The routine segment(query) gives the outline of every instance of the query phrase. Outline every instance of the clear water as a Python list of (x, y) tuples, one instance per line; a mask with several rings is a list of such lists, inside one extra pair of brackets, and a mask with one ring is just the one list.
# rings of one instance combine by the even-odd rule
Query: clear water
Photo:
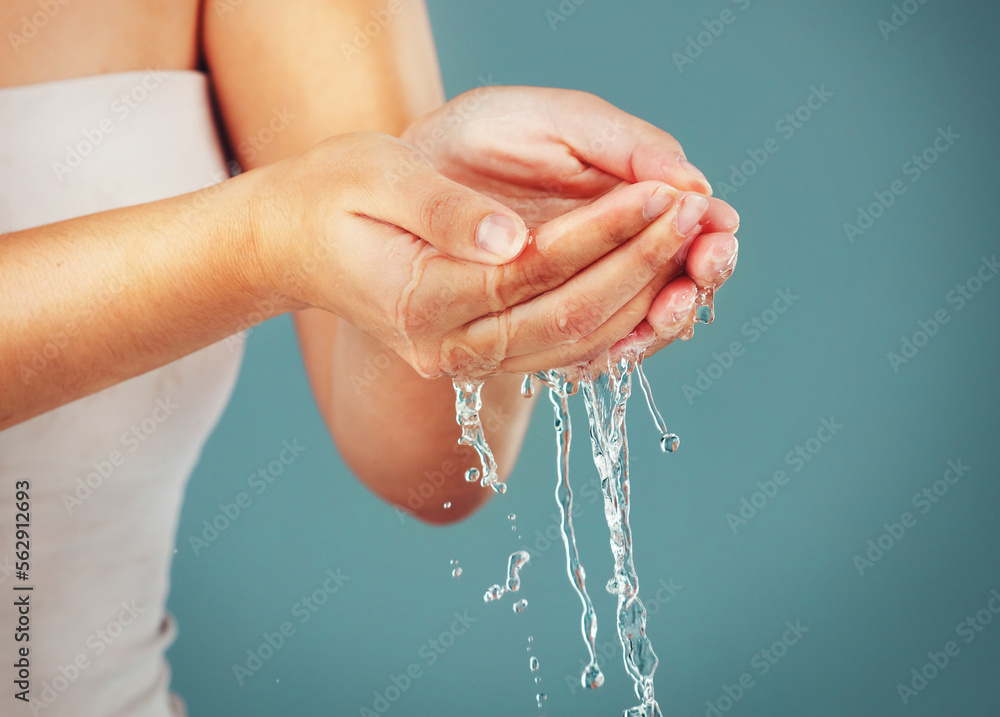
[(532, 397), (533, 393), (533, 389), (532, 378), (531, 374), (525, 374), (522, 384), (521, 389), (521, 395), (526, 398)]
[(481, 392), (483, 381), (455, 377), (452, 382), (456, 395), (456, 419), (462, 430), (459, 444), (472, 447), (478, 454), (482, 469), (470, 468), (465, 475), (466, 481), (473, 482), (481, 479), (481, 486), (490, 488), (499, 493), (505, 493), (506, 485), (499, 481), (496, 461), (486, 441), (479, 413), (482, 407)]
[(660, 447), (663, 452), (674, 452), (679, 448), (680, 440), (677, 435), (668, 431), (665, 422), (656, 406), (652, 396), (652, 391), (642, 367), (642, 356), (640, 355), (634, 363), (634, 370), (640, 381), (640, 385), (648, 407), (657, 429), (661, 432)]
[[(520, 570), (530, 561), (530, 555), (527, 551), (519, 550), (510, 555), (508, 561), (507, 579), (504, 585), (496, 584), (488, 588), (484, 596), (484, 602), (492, 602), (501, 599), (506, 592), (515, 592), (519, 590), (521, 581), (520, 576)], [(527, 601), (525, 600), (521, 609), (527, 605)], [(520, 611), (515, 606), (515, 611)]]
[[(653, 676), (659, 660), (646, 633), (646, 610), (639, 596), (639, 581), (634, 566), (631, 528), (629, 522), (630, 488), (625, 420), (627, 401), (631, 393), (633, 374), (637, 375), (651, 415), (661, 435), (661, 450), (673, 453), (679, 446), (679, 438), (669, 431), (656, 405), (641, 365), (641, 354), (633, 354), (599, 372), (591, 367), (583, 369), (581, 383), (587, 413), (593, 458), (599, 474), (614, 563), (614, 575), (606, 589), (617, 597), (616, 629), (623, 648), (624, 668), (633, 681), (639, 704), (624, 711), (624, 717), (663, 717), (654, 695)], [(580, 678), (587, 688), (599, 688), (605, 679), (598, 664), (596, 647), (597, 621), (591, 598), (586, 589), (586, 575), (579, 556), (572, 521), (573, 495), (569, 479), (569, 453), (572, 434), (568, 400), (578, 389), (561, 371), (552, 370), (525, 376), (520, 392), (529, 398), (533, 392), (533, 378), (547, 386), (554, 410), (558, 457), (556, 497), (561, 513), (561, 528), (570, 581), (582, 604), (581, 628), (590, 659)], [(457, 421), (462, 428), (461, 444), (472, 446), (480, 457), (482, 472), (474, 468), (467, 471), (466, 480), (481, 480), (483, 485), (503, 494), (506, 486), (498, 481), (495, 461), (485, 439), (479, 417), (482, 382), (455, 379)], [(517, 591), (520, 586), (520, 569), (531, 559), (526, 551), (516, 551), (509, 557), (507, 583), (490, 586), (483, 597), (486, 602), (498, 601), (507, 591)], [(712, 319), (713, 291), (699, 292), (699, 321), (709, 323)], [(524, 609), (528, 601), (519, 600), (512, 607), (517, 613)], [(535, 695), (540, 710), (544, 704), (545, 694)]]
[(714, 287), (699, 287), (695, 301), (696, 308), (695, 321), (704, 324), (709, 324), (713, 322), (714, 318)]
[(511, 554), (508, 561), (508, 575), (506, 589), (513, 592), (519, 590), (520, 586), (520, 570), (530, 561), (530, 555), (527, 551), (519, 550)]
[(566, 555), (567, 572), (572, 586), (582, 603), (581, 628), (590, 660), (581, 673), (581, 683), (588, 688), (595, 689), (603, 685), (604, 679), (597, 660), (596, 640), (598, 625), (594, 606), (586, 588), (586, 574), (580, 559), (572, 520), (573, 494), (569, 477), (569, 462), (572, 428), (568, 402), (569, 396), (576, 392), (576, 386), (568, 382), (564, 371), (550, 370), (541, 379), (549, 388), (549, 397), (553, 406), (557, 448), (557, 481), (555, 496), (560, 508), (560, 529)]
[(630, 486), (628, 467), (628, 447), (625, 423), (627, 401), (630, 395), (633, 370), (638, 362), (638, 356), (624, 358), (617, 364), (608, 364), (606, 373), (585, 372), (581, 382), (589, 421), (592, 454), (600, 476), (606, 519), (610, 532), (610, 542), (614, 560), (614, 576), (607, 587), (618, 597), (617, 630), (623, 649), (623, 660), (627, 672), (632, 679), (640, 704), (626, 711), (627, 717), (662, 717), (654, 696), (653, 677), (658, 661), (645, 629), (646, 610), (639, 596), (639, 581), (634, 567), (631, 529), (629, 524)]

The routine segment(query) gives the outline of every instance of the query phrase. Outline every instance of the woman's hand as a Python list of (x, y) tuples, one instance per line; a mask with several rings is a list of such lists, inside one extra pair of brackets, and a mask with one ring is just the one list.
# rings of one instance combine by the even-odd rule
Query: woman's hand
[[(648, 180), (662, 181), (682, 190), (711, 193), (703, 174), (687, 161), (679, 143), (672, 136), (590, 94), (577, 91), (527, 87), (484, 87), (465, 93), (413, 123), (400, 137), (428, 157), (439, 172), (514, 209), (530, 225), (540, 224), (589, 203), (618, 185)], [(690, 335), (697, 294), (720, 287), (732, 272), (736, 262), (738, 214), (720, 200), (707, 199), (715, 221), (690, 231), (677, 259), (687, 274), (673, 280), (658, 295), (648, 316), (611, 353), (618, 356), (626, 349), (643, 348), (650, 354), (679, 336)]]
[[(674, 254), (701, 226), (722, 232), (732, 221), (726, 206), (651, 180), (617, 186), (598, 198), (532, 230), (531, 244), (522, 220), (508, 207), (438, 174), (426, 160), (415, 160), (411, 148), (386, 135), (359, 133), (333, 137), (300, 158), (266, 167), (268, 202), (257, 209), (262, 250), (275, 286), (298, 304), (331, 310), (390, 347), (423, 376), (464, 374), (482, 376), (501, 371), (525, 372), (588, 362), (630, 332), (645, 317), (658, 292), (682, 270)], [(454, 258), (456, 254), (481, 252), (483, 222), (507, 228), (514, 261), (493, 265)]]

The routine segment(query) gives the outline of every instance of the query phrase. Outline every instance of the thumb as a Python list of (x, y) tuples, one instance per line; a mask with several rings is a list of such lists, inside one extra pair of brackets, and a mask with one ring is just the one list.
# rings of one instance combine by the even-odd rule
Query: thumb
[(528, 234), (526, 226), (518, 214), (498, 201), (451, 180), (438, 173), (429, 164), (418, 166), (404, 179), (399, 179), (387, 188), (388, 201), (383, 203), (383, 219), (392, 223), (419, 237), (451, 257), (494, 265), (509, 262), (519, 255), (526, 245)]

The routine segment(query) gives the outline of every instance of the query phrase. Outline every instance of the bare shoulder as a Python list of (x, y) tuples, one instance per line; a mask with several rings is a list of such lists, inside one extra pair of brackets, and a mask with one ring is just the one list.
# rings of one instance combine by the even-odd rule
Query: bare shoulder
[(0, 87), (5, 87), (156, 67), (160, 69), (195, 69), (198, 63), (198, 28), (199, 0), (17, 0), (5, 0), (0, 6), (0, 27), (3, 46), (0, 51)]

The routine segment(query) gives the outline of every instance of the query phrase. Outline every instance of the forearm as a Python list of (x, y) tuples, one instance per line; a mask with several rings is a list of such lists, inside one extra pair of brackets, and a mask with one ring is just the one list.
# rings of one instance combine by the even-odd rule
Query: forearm
[[(223, 19), (206, 10), (205, 21), (208, 60), (213, 73), (227, 130), (234, 146), (265, 127), (274, 107), (286, 107), (295, 119), (259, 151), (238, 156), (245, 166), (260, 166), (303, 151), (328, 136), (355, 131), (376, 131), (398, 136), (414, 118), (439, 106), (444, 100), (431, 34), (422, 2), (403, 3), (381, 35), (361, 52), (344, 52), (356, 26), (361, 26), (384, 5), (368, 0), (350, 0), (338, 3), (301, 1), (245, 4)], [(488, 498), (490, 491), (463, 481), (464, 470), (474, 464), (474, 453), (455, 444), (461, 432), (455, 421), (454, 396), (449, 380), (424, 380), (391, 350), (339, 318), (315, 308), (296, 312), (295, 321), (305, 365), (319, 410), (343, 456), (360, 479), (382, 498), (406, 507), (429, 520), (444, 521), (465, 516)], [(487, 416), (497, 416), (485, 426), (502, 471), (511, 470), (527, 423), (531, 402), (519, 397), (517, 376), (492, 379), (484, 390)], [(420, 505), (408, 499), (428, 478), (444, 472), (448, 482)], [(367, 381), (373, 366), (378, 380)], [(452, 507), (448, 512), (441, 507), (450, 500)]]
[[(479, 460), (474, 451), (457, 443), (461, 430), (456, 422), (454, 389), (449, 378), (423, 379), (398, 356), (342, 320), (337, 325), (338, 340), (331, 353), (329, 405), (337, 409), (326, 411), (326, 420), (346, 462), (373, 492), (432, 523), (458, 521), (478, 509), (493, 492), (463, 478), (467, 468), (479, 467)], [(483, 388), (483, 409), (480, 414), (485, 433), (498, 462), (501, 480), (506, 480), (513, 469), (529, 420), (533, 401), (519, 395), (520, 376), (505, 373), (488, 379)]]
[(292, 303), (266, 290), (262, 263), (255, 241), (250, 211), (261, 175), (252, 172), (201, 192), (83, 217), (0, 236), (0, 430), (177, 359), (232, 334), (256, 322), (291, 309)]

